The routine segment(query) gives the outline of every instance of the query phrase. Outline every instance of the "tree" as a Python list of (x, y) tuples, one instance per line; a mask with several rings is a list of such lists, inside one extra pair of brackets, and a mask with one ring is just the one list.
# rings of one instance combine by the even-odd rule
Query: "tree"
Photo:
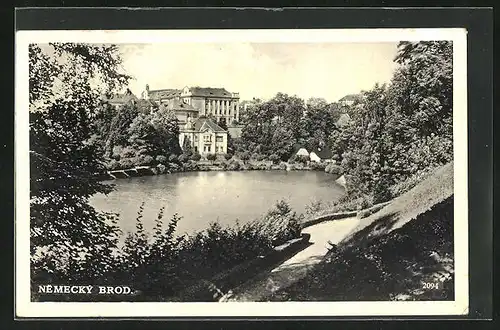
[(110, 157), (112, 151), (115, 146), (125, 146), (128, 144), (129, 134), (129, 128), (133, 121), (138, 116), (139, 112), (136, 106), (132, 104), (125, 104), (123, 107), (116, 111), (112, 108), (111, 113), (115, 113), (109, 125), (109, 130), (106, 130), (106, 125), (100, 118), (106, 115), (100, 115), (108, 109), (107, 105), (100, 109), (97, 120), (94, 121), (93, 130), (95, 132), (99, 132), (101, 126), (102, 132), (98, 137), (104, 139), (103, 143), (104, 147), (105, 157)]
[(302, 139), (308, 150), (314, 150), (322, 145), (326, 145), (329, 137), (336, 128), (336, 122), (340, 115), (339, 110), (336, 106), (328, 104), (325, 100), (321, 99), (313, 101), (309, 100), (306, 113), (303, 120), (302, 130), (303, 128)]
[(191, 140), (189, 136), (186, 136), (183, 142), (183, 153), (190, 157), (192, 156), (194, 151), (193, 150), (192, 143), (191, 145)]
[(388, 139), (391, 146), (391, 152), (388, 156), (388, 164), (395, 177), (402, 180), (411, 175), (426, 168), (442, 165), (452, 160), (453, 152), (453, 128), (452, 121), (453, 79), (452, 68), (453, 52), (452, 43), (448, 41), (425, 41), (423, 42), (401, 42), (398, 46), (398, 53), (395, 61), (400, 65), (392, 78), (388, 96), (389, 112), (386, 126)]
[[(247, 108), (245, 115), (245, 126), (242, 131), (241, 139), (245, 149), (254, 151), (259, 147), (259, 152), (268, 155), (274, 153), (280, 149), (284, 149), (287, 154), (289, 145), (295, 144), (301, 135), (302, 127), (302, 118), (305, 111), (304, 101), (295, 96), (289, 96), (279, 92), (275, 97), (266, 102), (256, 103)], [(279, 139), (280, 145), (275, 144)], [(287, 145), (283, 148), (282, 144)], [(284, 142), (282, 138), (286, 139)]]
[[(389, 196), (383, 196), (382, 191), (388, 190), (389, 181), (389, 177), (385, 167), (387, 153), (389, 152), (385, 134), (386, 113), (387, 101), (387, 89), (385, 85), (380, 85), (376, 84), (372, 90), (363, 93), (365, 101), (358, 110), (353, 118), (354, 124), (349, 127), (351, 136), (342, 163), (343, 169), (351, 175), (359, 193), (371, 195), (377, 188), (379, 199), (387, 199)], [(388, 186), (384, 188), (380, 186), (383, 183)]]
[(167, 154), (180, 154), (181, 150), (178, 139), (179, 129), (177, 120), (174, 114), (170, 110), (165, 109), (152, 113), (145, 114), (140, 113), (134, 118), (127, 131), (129, 136), (128, 143), (136, 152), (137, 159), (142, 155), (148, 155), (154, 157)]
[(218, 124), (218, 125), (226, 131), (228, 130), (228, 125), (227, 127), (226, 119), (224, 118), (220, 118)]
[(101, 103), (101, 96), (123, 86), (130, 78), (118, 70), (121, 60), (116, 46), (63, 43), (54, 43), (42, 46), (31, 44), (29, 48), (30, 154), (30, 194), (30, 215), (31, 245), (33, 280), (47, 280), (48, 276), (64, 275), (63, 269), (71, 268), (80, 271), (87, 271), (97, 278), (109, 265), (109, 251), (116, 241), (117, 229), (112, 215), (98, 212), (88, 204), (88, 198), (96, 193), (109, 193), (112, 187), (100, 182), (96, 175), (104, 170), (102, 150), (91, 139), (91, 124)]

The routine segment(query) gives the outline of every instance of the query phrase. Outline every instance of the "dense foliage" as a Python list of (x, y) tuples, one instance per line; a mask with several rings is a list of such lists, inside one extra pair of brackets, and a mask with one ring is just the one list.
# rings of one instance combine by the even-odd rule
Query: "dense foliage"
[(101, 253), (108, 248), (113, 234), (117, 229), (113, 224), (114, 216), (98, 212), (88, 204), (88, 198), (96, 193), (107, 193), (112, 188), (100, 182), (94, 174), (103, 170), (102, 151), (91, 137), (91, 123), (96, 117), (96, 111), (101, 105), (102, 96), (125, 84), (129, 78), (118, 70), (121, 61), (118, 55), (116, 46), (102, 45), (89, 45), (66, 43), (56, 43), (43, 45), (30, 44), (29, 48), (30, 154), (30, 219), (32, 270), (46, 273), (55, 271), (62, 263), (74, 267), (77, 260), (84, 259), (89, 269), (103, 261)]
[(362, 93), (362, 102), (353, 105), (350, 110), (351, 122), (332, 134), (330, 142), (341, 158), (343, 170), (351, 176), (348, 189), (353, 197), (368, 196), (374, 202), (386, 201), (394, 196), (392, 187), (436, 167), (447, 163), (452, 160), (453, 153), (452, 118), (452, 44), (447, 41), (417, 42), (401, 42), (398, 46), (398, 54), (395, 60), (400, 66), (395, 73), (389, 85), (376, 85), (373, 89)]
[[(157, 301), (182, 299), (182, 292), (202, 280), (210, 280), (214, 275), (251, 259), (268, 254), (274, 247), (300, 235), (302, 218), (290, 209), (286, 202), (280, 201), (277, 205), (262, 217), (246, 224), (229, 227), (224, 227), (214, 221), (206, 230), (189, 235), (178, 235), (175, 231), (178, 221), (182, 219), (177, 215), (172, 216), (165, 228), (163, 220), (163, 208), (159, 212), (152, 235), (145, 231), (143, 225), (143, 204), (138, 212), (136, 223), (136, 231), (127, 235), (122, 245), (117, 236), (113, 236), (108, 249), (103, 251), (98, 264), (92, 267), (83, 259), (78, 262), (61, 264), (54, 271), (39, 273), (37, 279), (42, 279), (48, 283), (87, 283), (99, 285), (122, 283), (131, 287), (138, 294), (128, 298), (134, 300), (148, 300)], [(112, 295), (101, 299), (113, 299)]]
[[(119, 168), (124, 169), (131, 168), (136, 166), (167, 165), (167, 161), (175, 163), (179, 160), (178, 156), (182, 152), (178, 141), (179, 129), (178, 123), (174, 113), (166, 109), (161, 109), (147, 114), (139, 112), (137, 108), (134, 104), (126, 104), (123, 108), (112, 110), (116, 113), (109, 126), (100, 121), (95, 121), (95, 127), (110, 127), (110, 130), (100, 133), (105, 137), (106, 164), (109, 169), (115, 169)], [(192, 155), (192, 151), (186, 148), (185, 153), (191, 151), (190, 156)], [(190, 157), (186, 156), (186, 160)]]
[(292, 154), (294, 145), (298, 143), (304, 144), (310, 149), (326, 144), (327, 138), (335, 126), (335, 121), (338, 116), (338, 109), (321, 99), (310, 99), (307, 104), (301, 99), (296, 96), (290, 96), (279, 92), (275, 97), (265, 102), (257, 101), (247, 108), (245, 115), (245, 126), (242, 132), (240, 151), (247, 151), (253, 154), (262, 154), (266, 157), (272, 157), (287, 161)]

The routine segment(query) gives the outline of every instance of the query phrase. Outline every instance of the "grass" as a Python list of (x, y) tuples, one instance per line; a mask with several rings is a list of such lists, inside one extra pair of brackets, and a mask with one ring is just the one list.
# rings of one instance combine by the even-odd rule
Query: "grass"
[[(389, 205), (377, 212), (361, 220), (359, 225), (342, 241), (329, 252), (325, 257), (306, 277), (287, 288), (279, 291), (272, 295), (269, 300), (281, 301), (292, 300), (296, 301), (307, 300), (333, 301), (364, 300), (453, 300), (454, 296), (453, 286), (454, 280), (453, 225), (453, 162), (438, 169), (425, 179), (407, 192), (398, 197)], [(434, 289), (423, 288), (426, 282), (439, 287)]]

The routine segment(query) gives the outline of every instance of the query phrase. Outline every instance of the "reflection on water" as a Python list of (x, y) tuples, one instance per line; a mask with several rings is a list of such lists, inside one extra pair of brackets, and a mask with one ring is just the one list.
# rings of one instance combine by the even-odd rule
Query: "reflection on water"
[(144, 222), (146, 230), (151, 230), (160, 208), (165, 206), (164, 219), (169, 219), (175, 212), (183, 218), (178, 224), (178, 233), (198, 231), (206, 228), (210, 222), (218, 221), (222, 224), (234, 224), (237, 218), (241, 224), (256, 218), (268, 211), (279, 199), (286, 199), (295, 211), (304, 212), (305, 206), (313, 201), (332, 201), (338, 199), (344, 192), (343, 188), (335, 183), (336, 176), (322, 172), (308, 171), (248, 171), (244, 172), (192, 172), (114, 180), (115, 190), (107, 196), (95, 194), (90, 203), (99, 210), (120, 213), (120, 225), (125, 232), (135, 230), (135, 221), (140, 204), (145, 201)]

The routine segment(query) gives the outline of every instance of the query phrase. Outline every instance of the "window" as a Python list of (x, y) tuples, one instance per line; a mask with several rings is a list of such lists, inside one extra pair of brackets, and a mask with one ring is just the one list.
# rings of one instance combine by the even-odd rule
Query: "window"
[(197, 142), (198, 140), (198, 135), (194, 135), (194, 141)]
[(195, 146), (194, 148), (195, 152), (198, 152), (198, 146)]
[(209, 144), (208, 148), (208, 152), (211, 152), (211, 146)]
[(204, 148), (204, 152), (208, 151), (206, 150), (207, 148), (205, 145)]
[(217, 136), (216, 138), (216, 142), (223, 142), (223, 136)]
[(204, 138), (204, 142), (211, 142), (211, 135), (204, 135), (203, 140)]

